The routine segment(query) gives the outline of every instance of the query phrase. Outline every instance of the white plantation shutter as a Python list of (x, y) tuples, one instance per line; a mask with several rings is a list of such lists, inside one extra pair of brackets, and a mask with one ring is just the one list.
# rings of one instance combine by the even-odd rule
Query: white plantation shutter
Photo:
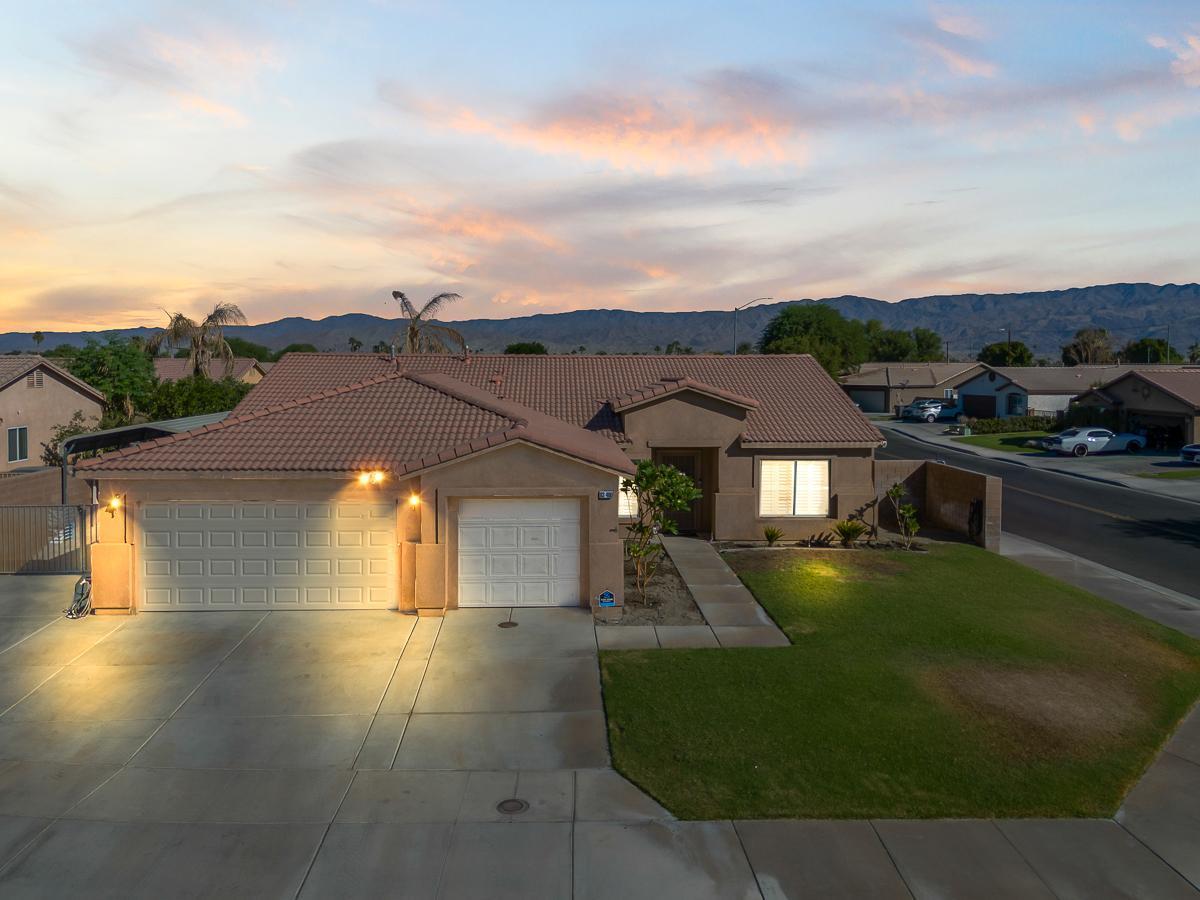
[(793, 460), (764, 460), (761, 465), (760, 504), (759, 515), (765, 517), (793, 515), (794, 500), (795, 469)]
[(829, 464), (827, 460), (763, 460), (760, 469), (760, 498), (759, 517), (827, 516), (829, 505)]
[(829, 463), (825, 460), (796, 460), (794, 516), (827, 516), (829, 505)]

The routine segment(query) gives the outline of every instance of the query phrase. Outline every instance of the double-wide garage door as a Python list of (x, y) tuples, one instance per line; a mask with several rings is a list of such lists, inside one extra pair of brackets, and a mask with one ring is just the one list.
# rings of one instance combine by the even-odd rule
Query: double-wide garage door
[(140, 508), (139, 571), (142, 610), (243, 609), (343, 609), (394, 608), (396, 604), (395, 502), (325, 501), (309, 502), (144, 503)]
[(575, 606), (580, 604), (580, 504), (576, 499), (473, 499), (460, 501), (458, 520), (458, 606)]

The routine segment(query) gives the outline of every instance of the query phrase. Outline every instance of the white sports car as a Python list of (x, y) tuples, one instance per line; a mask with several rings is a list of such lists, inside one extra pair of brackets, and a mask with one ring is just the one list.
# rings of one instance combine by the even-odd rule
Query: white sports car
[(1142, 435), (1128, 433), (1118, 434), (1103, 428), (1085, 427), (1087, 428), (1069, 428), (1059, 434), (1043, 439), (1042, 446), (1046, 449), (1061, 454), (1081, 457), (1092, 453), (1115, 452), (1137, 453), (1145, 448), (1146, 440)]

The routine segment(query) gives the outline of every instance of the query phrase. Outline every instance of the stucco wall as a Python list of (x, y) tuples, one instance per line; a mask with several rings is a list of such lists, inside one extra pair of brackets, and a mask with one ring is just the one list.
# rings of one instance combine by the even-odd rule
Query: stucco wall
[[(651, 458), (655, 449), (715, 449), (717, 473), (705, 488), (713, 493), (712, 524), (714, 538), (724, 540), (761, 540), (764, 526), (780, 527), (786, 540), (798, 540), (828, 530), (832, 523), (868, 507), (872, 499), (872, 448), (742, 448), (740, 438), (745, 426), (745, 410), (733, 404), (691, 393), (681, 393), (648, 404), (624, 414), (624, 429), (631, 442), (625, 449), (633, 459)], [(759, 462), (764, 459), (824, 459), (830, 461), (828, 517), (759, 517), (758, 512), (758, 483)]]
[[(0, 476), (0, 506), (29, 506), (58, 505), (62, 502), (61, 487), (61, 470), (57, 468), (46, 468), (34, 472), (9, 474)], [(67, 476), (67, 503), (73, 505), (86, 505), (91, 503), (91, 489), (83, 479)]]
[(989, 550), (998, 551), (1001, 529), (1002, 495), (1002, 480), (941, 463), (910, 460), (876, 460), (875, 465), (875, 483), (880, 500), (873, 521), (890, 531), (896, 528), (895, 516), (890, 502), (883, 495), (895, 482), (903, 483), (906, 489), (905, 501), (917, 506), (919, 522), (926, 528), (939, 529), (970, 536), (970, 515), (972, 502), (982, 502), (982, 532), (974, 536), (977, 543)]
[[(0, 472), (41, 465), (42, 444), (50, 442), (55, 426), (68, 423), (76, 410), (81, 411), (85, 417), (99, 420), (102, 410), (101, 404), (93, 398), (80, 392), (74, 385), (43, 369), (43, 387), (30, 389), (24, 376), (0, 392)], [(7, 429), (20, 426), (28, 427), (28, 461), (8, 463)]]

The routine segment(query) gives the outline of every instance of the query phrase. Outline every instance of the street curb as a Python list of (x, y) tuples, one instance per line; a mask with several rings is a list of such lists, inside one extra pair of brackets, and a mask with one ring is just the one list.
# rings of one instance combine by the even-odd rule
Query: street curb
[(962, 453), (993, 461), (1017, 466), (1031, 470), (1066, 476), (1125, 489), (1148, 496), (1189, 503), (1200, 506), (1200, 500), (1150, 491), (1107, 478), (1063, 469), (1034, 466), (1022, 461), (1001, 456), (993, 456), (981, 453), (968, 447), (950, 447), (945, 444), (935, 442), (907, 431), (894, 430), (896, 434), (934, 448)]

